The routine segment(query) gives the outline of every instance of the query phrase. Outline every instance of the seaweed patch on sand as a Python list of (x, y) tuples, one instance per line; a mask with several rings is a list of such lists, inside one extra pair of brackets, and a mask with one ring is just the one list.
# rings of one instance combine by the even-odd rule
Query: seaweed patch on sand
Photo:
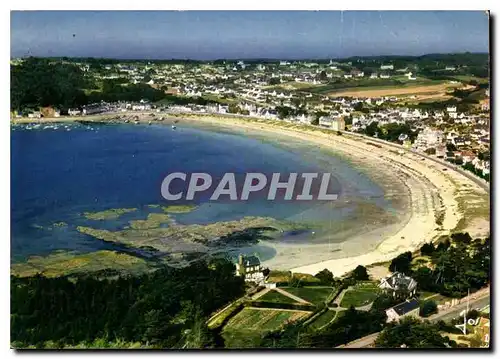
[(137, 208), (121, 208), (117, 209), (109, 209), (104, 211), (96, 212), (84, 212), (82, 215), (86, 218), (92, 220), (109, 220), (118, 219), (121, 215), (132, 212), (137, 211)]
[(197, 206), (193, 205), (172, 205), (170, 206), (161, 206), (162, 210), (166, 213), (171, 213), (176, 214), (187, 213), (191, 212), (197, 208)]
[[(280, 220), (268, 217), (244, 217), (239, 220), (213, 223), (205, 225), (193, 224), (188, 225), (176, 224), (168, 214), (149, 214), (147, 220), (136, 220), (130, 222), (131, 226), (125, 229), (114, 231), (83, 226), (76, 227), (78, 231), (104, 241), (122, 244), (131, 247), (138, 248), (148, 246), (157, 250), (167, 252), (171, 249), (173, 244), (200, 244), (206, 246), (218, 246), (224, 244), (230, 245), (255, 244), (261, 239), (272, 239), (287, 231), (307, 229), (306, 225), (298, 223)], [(169, 227), (159, 227), (164, 223), (168, 223)]]

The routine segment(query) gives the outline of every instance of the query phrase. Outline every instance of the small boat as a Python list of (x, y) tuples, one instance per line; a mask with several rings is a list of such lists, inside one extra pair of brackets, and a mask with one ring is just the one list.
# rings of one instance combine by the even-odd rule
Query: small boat
[(172, 125), (172, 129), (174, 129), (175, 131), (176, 127), (177, 126)]
[(150, 121), (149, 120), (148, 125), (151, 125), (153, 123)]
[(137, 120), (134, 121), (135, 124), (139, 124), (139, 121)]

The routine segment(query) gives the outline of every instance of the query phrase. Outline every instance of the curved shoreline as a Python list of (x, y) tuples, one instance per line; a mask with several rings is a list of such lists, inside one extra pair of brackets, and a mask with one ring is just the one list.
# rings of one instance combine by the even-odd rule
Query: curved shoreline
[[(315, 274), (326, 268), (336, 276), (340, 276), (352, 270), (358, 265), (368, 266), (376, 263), (385, 262), (406, 251), (415, 251), (426, 242), (434, 241), (441, 236), (451, 234), (465, 214), (461, 212), (457, 195), (462, 188), (471, 189), (480, 196), (488, 196), (487, 192), (471, 179), (456, 171), (443, 171), (443, 165), (429, 160), (422, 160), (423, 156), (409, 152), (402, 155), (396, 152), (390, 145), (377, 143), (381, 147), (369, 145), (370, 139), (354, 139), (344, 135), (327, 134), (318, 130), (297, 130), (284, 127), (267, 120), (255, 121), (198, 116), (194, 117), (184, 115), (187, 121), (191, 120), (222, 126), (238, 127), (244, 129), (265, 131), (280, 135), (285, 135), (311, 142), (349, 157), (365, 168), (373, 167), (379, 172), (396, 170), (398, 174), (407, 177), (403, 181), (409, 192), (411, 207), (410, 217), (405, 226), (395, 234), (387, 236), (374, 250), (362, 255), (318, 261), (308, 265), (297, 266), (289, 268), (292, 272)], [(438, 217), (441, 217), (442, 225), (436, 223)]]
[[(163, 123), (171, 124), (171, 120), (180, 118), (187, 122), (206, 124), (233, 129), (264, 132), (290, 137), (316, 145), (347, 157), (361, 167), (379, 176), (393, 180), (397, 176), (408, 190), (410, 211), (407, 222), (394, 233), (394, 225), (391, 232), (379, 234), (381, 238), (378, 245), (367, 253), (360, 255), (334, 259), (325, 259), (315, 255), (310, 264), (293, 266), (293, 254), (281, 256), (281, 262), (271, 260), (264, 263), (272, 268), (289, 269), (293, 272), (297, 272), (314, 274), (326, 268), (336, 276), (340, 276), (360, 265), (369, 265), (390, 260), (402, 252), (416, 250), (424, 243), (434, 240), (453, 231), (464, 217), (465, 208), (460, 208), (457, 193), (466, 188), (472, 191), (482, 198), (488, 193), (471, 179), (454, 170), (443, 172), (444, 165), (428, 159), (422, 162), (423, 155), (407, 152), (403, 155), (396, 152), (393, 146), (362, 138), (354, 138), (348, 135), (337, 135), (333, 132), (327, 133), (318, 128), (285, 126), (275, 121), (247, 119), (198, 114), (180, 114), (176, 116), (166, 113), (167, 119)], [(79, 121), (79, 118), (60, 119), (35, 121), (30, 119), (29, 123)], [(442, 225), (437, 224), (437, 218), (442, 218)], [(95, 116), (103, 121), (103, 116)], [(26, 121), (13, 121), (20, 124)], [(142, 119), (147, 122), (151, 117)], [(301, 248), (295, 248), (299, 253)], [(312, 247), (319, 246), (311, 243)]]

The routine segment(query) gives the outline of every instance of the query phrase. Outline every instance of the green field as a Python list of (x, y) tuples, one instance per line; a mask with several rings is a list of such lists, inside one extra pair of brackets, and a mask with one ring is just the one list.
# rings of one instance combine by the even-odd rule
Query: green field
[(278, 292), (274, 290), (270, 290), (270, 291), (259, 298), (258, 301), (262, 301), (278, 303), (284, 303), (297, 304), (298, 302), (293, 299)]
[(282, 289), (307, 301), (313, 304), (319, 304), (325, 302), (335, 289), (334, 287), (318, 287), (313, 286), (309, 287), (283, 287)]
[(358, 307), (367, 305), (371, 303), (380, 294), (380, 290), (375, 282), (361, 282), (352, 287), (349, 288), (345, 293), (340, 304), (342, 307), (347, 308), (351, 306)]
[(378, 290), (378, 285), (380, 285), (376, 282), (370, 281), (359, 281), (361, 282), (357, 282), (356, 285), (351, 287), (351, 289), (355, 289), (374, 290)]
[(350, 306), (359, 307), (367, 305), (374, 301), (378, 295), (378, 292), (373, 291), (369, 290), (348, 290), (345, 294), (341, 302), (341, 306), (345, 308), (349, 308)]
[(225, 346), (231, 348), (249, 348), (257, 346), (261, 337), (268, 332), (277, 330), (289, 323), (310, 316), (310, 312), (265, 309), (245, 308), (229, 321), (222, 331), (222, 335), (225, 341)]
[(313, 329), (317, 330), (320, 329), (331, 322), (335, 319), (337, 315), (337, 311), (333, 310), (327, 310), (322, 314), (315, 319), (309, 326)]

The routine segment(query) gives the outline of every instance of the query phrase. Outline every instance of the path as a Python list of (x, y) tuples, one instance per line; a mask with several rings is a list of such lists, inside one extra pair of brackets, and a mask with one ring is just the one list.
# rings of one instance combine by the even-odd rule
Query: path
[(371, 308), (373, 304), (373, 302), (372, 302), (368, 304), (363, 306), (357, 307), (355, 307), (356, 310), (363, 311), (369, 311)]
[(340, 304), (344, 296), (348, 289), (344, 289), (337, 297), (334, 301), (333, 303), (338, 305), (339, 308), (340, 306)]
[(312, 313), (312, 311), (311, 310), (307, 311), (308, 310), (292, 309), (275, 308), (253, 307), (245, 307), (245, 309), (255, 310), (268, 311), (280, 311), (295, 312), (308, 313)]
[(300, 303), (307, 304), (311, 304), (311, 303), (303, 299), (288, 292), (279, 288), (274, 288), (275, 291), (279, 292), (279, 293), (288, 297)]
[(266, 288), (253, 295), (251, 299), (254, 300), (256, 300), (267, 293), (271, 290), (270, 288)]

